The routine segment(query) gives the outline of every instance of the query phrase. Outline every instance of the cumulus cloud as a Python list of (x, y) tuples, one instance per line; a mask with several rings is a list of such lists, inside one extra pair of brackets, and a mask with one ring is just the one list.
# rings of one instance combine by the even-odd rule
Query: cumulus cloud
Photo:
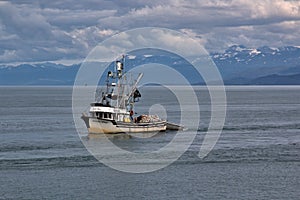
[(94, 0), (78, 1), (74, 0), (56, 1), (41, 0), (37, 1), (25, 0), (0, 1), (0, 62), (53, 61), (62, 59), (66, 60), (83, 59), (93, 47), (106, 38), (119, 32), (134, 28), (154, 26), (168, 28), (180, 31), (194, 37), (210, 51), (220, 51), (233, 44), (242, 44), (252, 47), (264, 45), (275, 46), (300, 45), (300, 1), (290, 0), (195, 0), (191, 1), (177, 0), (168, 0), (164, 1), (156, 0), (148, 1), (140, 0), (118, 1)]
[(14, 4), (10, 2), (0, 2), (0, 49), (2, 49), (0, 57), (0, 62), (12, 62), (53, 61), (63, 59), (75, 59), (84, 58), (92, 47), (109, 35), (115, 32), (111, 30), (102, 28), (96, 26), (98, 18), (113, 14), (114, 10), (91, 11), (75, 10), (76, 11), (48, 7), (42, 8), (36, 4), (31, 4), (25, 1), (21, 4)]

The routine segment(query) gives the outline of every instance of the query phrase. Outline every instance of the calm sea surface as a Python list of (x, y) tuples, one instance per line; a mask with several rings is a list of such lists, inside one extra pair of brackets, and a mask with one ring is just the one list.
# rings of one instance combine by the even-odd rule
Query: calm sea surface
[[(73, 121), (72, 110), (72, 87), (0, 87), (0, 199), (296, 199), (300, 197), (300, 87), (292, 86), (242, 87), (227, 87), (227, 115), (224, 129), (216, 145), (206, 158), (201, 159), (197, 156), (210, 119), (210, 104), (209, 96), (205, 88), (201, 87), (196, 88), (201, 111), (201, 120), (197, 135), (193, 143), (180, 159), (169, 166), (158, 171), (142, 174), (132, 174), (116, 171), (98, 162), (86, 149), (80, 139), (87, 140), (85, 132), (78, 135)], [(143, 99), (138, 103), (137, 113), (145, 113), (152, 104), (160, 104), (165, 107), (168, 120), (178, 122), (180, 113), (178, 105), (171, 93), (160, 88), (153, 87), (141, 89)], [(112, 139), (115, 144), (129, 151), (153, 151), (162, 147), (172, 140), (177, 132), (167, 132), (148, 139), (134, 138), (129, 139), (123, 138)]]

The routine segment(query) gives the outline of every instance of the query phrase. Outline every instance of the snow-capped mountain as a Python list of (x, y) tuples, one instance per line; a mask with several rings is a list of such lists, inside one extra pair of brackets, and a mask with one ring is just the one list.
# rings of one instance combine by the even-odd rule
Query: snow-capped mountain
[(285, 47), (276, 48), (272, 48), (265, 46), (257, 48), (248, 48), (242, 45), (235, 45), (228, 48), (225, 52), (219, 53), (212, 53), (211, 55), (214, 61), (218, 67), (222, 75), (225, 80), (236, 79), (242, 79), (249, 80), (265, 76), (272, 75), (285, 75), (300, 74), (300, 48), (291, 46)]
[(0, 65), (0, 85), (72, 85), (74, 81), (77, 72), (80, 66), (76, 64), (75, 65), (67, 66), (60, 64), (53, 63), (49, 62), (44, 63), (30, 64), (21, 64), (16, 66), (8, 65)]
[[(300, 47), (287, 46), (289, 47), (271, 48), (266, 46), (257, 48), (248, 48), (242, 45), (235, 45), (220, 53), (211, 53), (211, 57), (214, 61), (222, 76), (225, 84), (293, 84), (300, 85)], [(72, 85), (81, 64), (76, 64), (69, 66), (47, 62), (44, 63), (30, 64), (21, 64), (16, 66), (6, 65), (0, 65), (0, 85)], [(199, 76), (192, 76), (195, 72), (192, 68), (188, 67), (189, 63), (180, 58), (167, 53), (159, 52), (150, 49), (144, 52), (137, 52), (127, 57), (127, 64), (132, 67), (149, 63), (158, 63), (171, 66), (180, 71), (184, 76), (188, 77), (191, 84), (204, 84), (203, 80), (199, 80)]]

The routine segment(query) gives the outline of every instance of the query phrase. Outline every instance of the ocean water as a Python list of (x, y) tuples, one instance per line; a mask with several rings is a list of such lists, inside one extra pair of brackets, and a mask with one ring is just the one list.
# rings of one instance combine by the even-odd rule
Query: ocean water
[[(86, 149), (81, 140), (89, 140), (85, 132), (77, 134), (73, 120), (72, 111), (72, 87), (0, 87), (0, 199), (299, 199), (300, 175), (300, 86), (241, 86), (226, 88), (227, 100), (227, 113), (225, 125), (220, 138), (212, 151), (203, 159), (199, 159), (198, 154), (211, 117), (209, 95), (204, 87), (196, 87), (201, 113), (201, 119), (197, 135), (189, 149), (174, 163), (160, 170), (151, 173), (133, 174), (122, 172), (112, 169), (95, 159)], [(146, 113), (153, 104), (160, 104), (165, 107), (168, 120), (178, 122), (180, 114), (179, 103), (170, 92), (160, 88), (154, 87), (141, 89), (142, 97), (135, 112)], [(114, 144), (128, 151), (139, 152), (155, 151), (167, 144), (175, 137), (176, 132), (166, 132), (150, 138), (123, 138), (111, 139)], [(193, 105), (189, 105), (192, 113)]]

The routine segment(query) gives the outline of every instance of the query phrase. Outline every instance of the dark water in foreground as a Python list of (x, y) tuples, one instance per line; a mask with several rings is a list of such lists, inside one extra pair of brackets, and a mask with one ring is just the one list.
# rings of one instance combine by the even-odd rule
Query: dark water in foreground
[[(100, 163), (87, 152), (76, 131), (72, 116), (71, 101), (72, 89), (67, 87), (0, 87), (0, 199), (299, 199), (300, 175), (300, 87), (227, 87), (227, 94), (228, 102), (226, 123), (220, 139), (210, 154), (202, 161), (197, 155), (210, 117), (208, 98), (204, 88), (197, 88), (201, 110), (201, 121), (197, 136), (188, 150), (178, 161), (167, 167), (155, 172), (143, 174), (130, 174), (114, 170)], [(177, 134), (171, 131), (152, 138), (144, 142), (140, 139), (119, 139), (113, 142), (118, 145), (132, 150), (138, 145), (138, 150), (146, 151), (160, 147), (159, 143), (166, 144)], [(140, 112), (147, 110), (147, 106), (156, 103), (161, 99), (160, 95), (155, 99), (154, 94), (167, 94), (154, 88), (142, 92), (144, 99), (149, 99), (140, 107)], [(177, 121), (176, 105), (168, 114), (168, 119)], [(171, 107), (173, 101), (169, 101)]]

